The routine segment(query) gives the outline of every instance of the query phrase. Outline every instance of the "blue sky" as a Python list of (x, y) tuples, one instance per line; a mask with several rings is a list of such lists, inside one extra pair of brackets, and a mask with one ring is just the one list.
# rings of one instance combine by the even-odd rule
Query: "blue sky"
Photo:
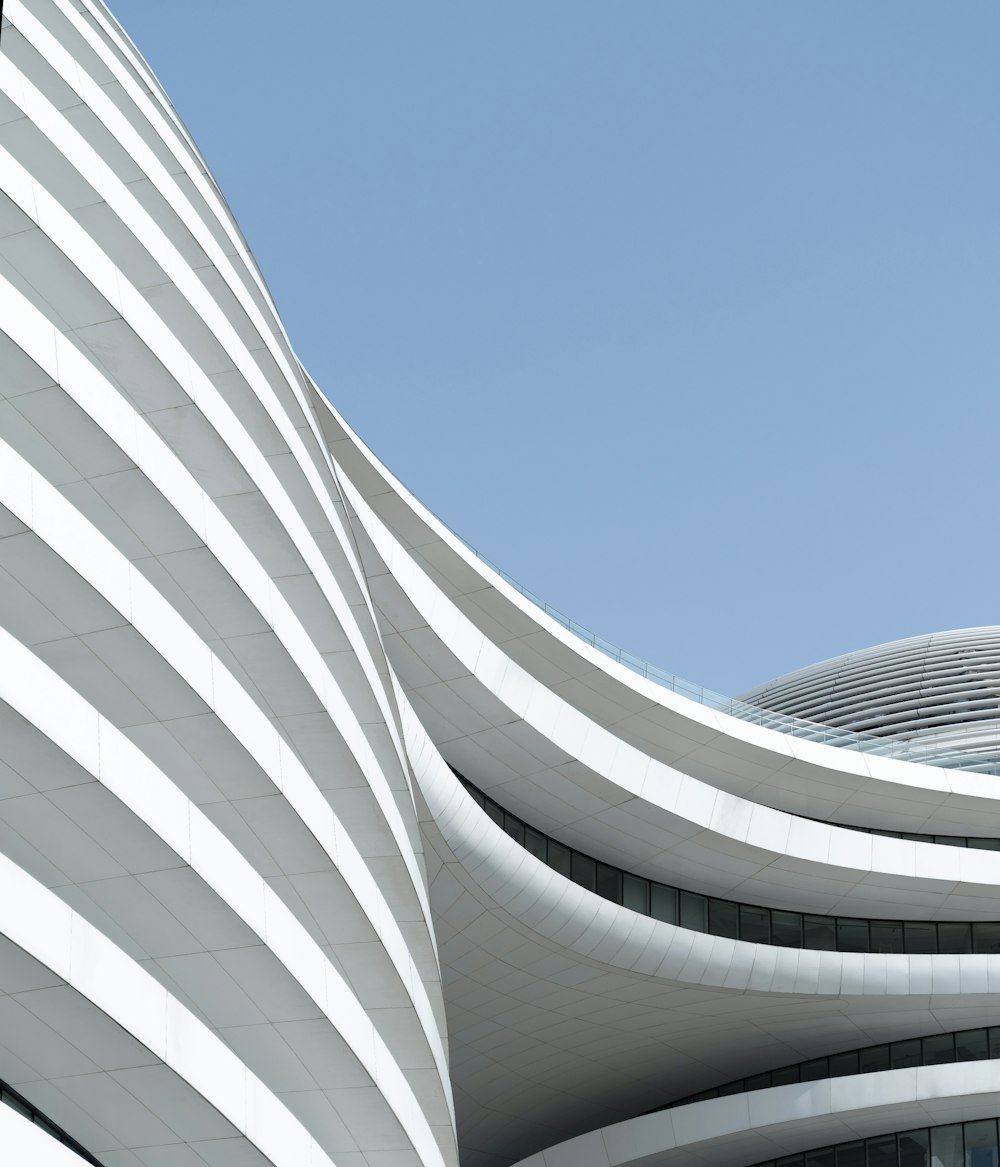
[(205, 154), (258, 258), (300, 357), (354, 427), (429, 507), (524, 584), (609, 640), (691, 679), (729, 693), (839, 652), (925, 631), (1000, 622), (997, 541), (1000, 338), (999, 5), (983, 2), (740, 0), (465, 0), (288, 0), (279, 6), (252, 0), (113, 0), (112, 8), (153, 66)]

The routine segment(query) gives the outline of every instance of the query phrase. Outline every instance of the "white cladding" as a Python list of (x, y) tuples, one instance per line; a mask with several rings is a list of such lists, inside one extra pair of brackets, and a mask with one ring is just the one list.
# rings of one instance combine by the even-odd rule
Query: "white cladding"
[(142, 58), (99, 0), (5, 0), (0, 45), (0, 652), (0, 1080), (29, 1102), (36, 1123), (0, 1105), (0, 1145), (13, 1161), (66, 1166), (80, 1157), (43, 1126), (42, 1115), (106, 1167), (458, 1167), (500, 1167), (532, 1154), (547, 1165), (630, 1160), (745, 1164), (846, 1128), (891, 1130), (917, 1107), (930, 1123), (993, 1106), (997, 1065), (886, 1084), (874, 1105), (862, 1085), (724, 1099), (725, 1105), (644, 1121), (634, 1116), (680, 1095), (785, 1063), (882, 1041), (999, 1022), (1000, 956), (821, 952), (730, 940), (639, 915), (566, 879), (500, 830), (457, 781), (450, 764), (531, 824), (607, 863), (700, 893), (802, 912), (945, 922), (999, 919), (1000, 854), (871, 836), (835, 824), (1000, 837), (1000, 790), (986, 777), (834, 748), (742, 722), (658, 687), (577, 640), (474, 557), (378, 463), (301, 369), (246, 245), (198, 151)]

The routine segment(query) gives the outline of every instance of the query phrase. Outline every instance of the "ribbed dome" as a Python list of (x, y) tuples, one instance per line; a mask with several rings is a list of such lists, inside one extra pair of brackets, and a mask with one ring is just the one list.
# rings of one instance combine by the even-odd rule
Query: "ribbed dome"
[(986, 626), (907, 638), (833, 658), (774, 679), (743, 694), (740, 700), (765, 709), (884, 740), (912, 742), (914, 759), (939, 761), (944, 757), (965, 769), (994, 770), (1000, 763), (1000, 626)]

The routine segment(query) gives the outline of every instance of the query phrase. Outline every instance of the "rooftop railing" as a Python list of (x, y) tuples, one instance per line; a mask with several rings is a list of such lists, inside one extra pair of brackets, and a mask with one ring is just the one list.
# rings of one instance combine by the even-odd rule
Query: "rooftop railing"
[(517, 592), (582, 641), (639, 675), (671, 691), (712, 709), (744, 721), (803, 739), (853, 751), (941, 767), (995, 775), (1000, 774), (1000, 729), (985, 733), (982, 725), (971, 724), (967, 732), (968, 747), (956, 746), (956, 739), (961, 739), (963, 731), (949, 726), (947, 742), (891, 739), (844, 730), (773, 711), (729, 697), (679, 677), (617, 647), (537, 596), (448, 527), (449, 531), (470, 551)]

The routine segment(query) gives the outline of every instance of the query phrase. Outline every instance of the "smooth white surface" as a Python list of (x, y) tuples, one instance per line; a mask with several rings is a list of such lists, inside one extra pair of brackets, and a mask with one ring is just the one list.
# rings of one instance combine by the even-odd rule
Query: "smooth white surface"
[[(0, 697), (115, 794), (195, 871), (270, 949), (320, 1009), (388, 1103), (427, 1164), (444, 1162), (408, 1083), (349, 986), (281, 900), (253, 870), (232, 844), (119, 732), (8, 633), (0, 629), (0, 650), (8, 667), (0, 681)], [(351, 1059), (344, 1059), (344, 1073), (352, 1071)]]
[(407, 743), (428, 808), (427, 835), (438, 862), (429, 868), (446, 980), (452, 1063), (467, 1164), (499, 1164), (566, 1137), (739, 1076), (862, 1045), (1000, 1021), (1000, 957), (848, 954), (759, 946), (691, 932), (629, 912), (573, 884), (529, 855), (487, 817), (456, 780), (400, 692)]
[[(296, 658), (312, 665), (312, 688), (330, 704), (330, 712), (343, 732), (353, 732), (352, 751), (365, 768), (367, 778), (408, 865), (418, 898), (423, 892), (405, 837), (405, 830), (382, 773), (363, 734), (350, 703), (285, 605), (283, 598), (206, 495), (157, 440), (151, 428), (125, 415), (120, 419), (130, 436), (109, 425), (106, 408), (98, 415), (108, 431), (174, 504), (257, 602), (258, 609), (272, 618), (275, 631), (296, 637)], [(13, 158), (3, 159), (14, 176), (24, 210), (41, 203), (39, 224), (57, 239), (64, 254), (72, 256), (80, 249), (80, 264), (127, 322), (136, 316), (135, 326), (194, 401), (216, 423), (231, 449), (246, 450), (249, 445), (209, 380), (147, 306), (143, 298), (76, 227), (54, 201), (23, 177)], [(19, 95), (19, 103), (42, 126), (48, 125), (73, 160), (99, 191), (110, 189), (120, 197), (123, 219), (143, 240), (163, 239), (164, 253), (156, 256), (177, 279), (183, 278), (193, 306), (218, 329), (233, 330), (155, 224), (96, 155), (19, 71), (0, 57), (0, 87)], [(76, 365), (92, 394), (100, 391), (100, 378), (85, 371), (80, 353), (54, 330), (54, 350), (38, 322), (38, 345), (25, 350), (44, 368), (66, 387)], [(343, 625), (349, 630), (355, 621), (339, 592), (328, 580), (329, 572), (311, 557), (326, 597)], [(270, 465), (252, 446), (247, 456), (254, 474), (277, 491)], [(305, 529), (300, 518), (288, 502), (276, 512), (295, 533)], [(249, 355), (234, 338), (233, 345), (246, 355), (241, 369), (264, 394), (265, 382), (251, 372)], [(373, 677), (374, 668), (358, 632), (352, 642)], [(384, 716), (389, 727), (395, 726), (382, 697)], [(326, 488), (319, 484), (319, 497), (329, 497)], [(285, 418), (275, 406), (271, 417)], [(372, 681), (373, 692), (381, 694), (381, 686)], [(7, 309), (12, 321), (20, 315)]]
[[(625, 741), (692, 776), (704, 778), (721, 789), (797, 813), (857, 825), (928, 833), (1000, 836), (1000, 779), (857, 753), (765, 729), (712, 710), (640, 676), (572, 634), (493, 572), (408, 492), (362, 443), (327, 400), (315, 393), (331, 446), (343, 473), (405, 548), (473, 624), (554, 692)], [(406, 682), (406, 646), (392, 643), (404, 639), (412, 650), (420, 622), (409, 625), (387, 580), (372, 579), (384, 620), (401, 634), (386, 641)], [(463, 718), (454, 727), (462, 731), (491, 715), (478, 700), (454, 684), (447, 704), (435, 705), (439, 693), (427, 694), (437, 716)], [(437, 676), (431, 668), (428, 678), (449, 684), (454, 678)]]
[(237, 1133), (247, 1136), (276, 1167), (333, 1163), (298, 1121), (228, 1048), (131, 958), (7, 858), (0, 855), (0, 869), (6, 893), (0, 905), (0, 932), (50, 971), (148, 1049), (147, 1066), (161, 1063), (196, 1091)]
[(517, 1167), (737, 1167), (788, 1154), (879, 1134), (995, 1116), (1000, 1100), (1000, 1062), (978, 1062), (900, 1070), (779, 1087), (695, 1104), (644, 1116), (588, 1133), (521, 1160)]
[(0, 84), (0, 630), (0, 864), (11, 877), (0, 907), (0, 1072), (114, 1167), (336, 1162), (341, 1167), (456, 1165), (455, 1085), (466, 1167), (496, 1167), (545, 1146), (545, 1167), (581, 1162), (599, 1145), (624, 1162), (661, 1153), (736, 1167), (741, 1137), (802, 1138), (824, 1125), (899, 1119), (918, 1103), (927, 1122), (993, 1097), (994, 1086), (958, 1074), (916, 1077), (913, 1098), (887, 1078), (875, 1117), (864, 1107), (871, 1076), (698, 1105), (610, 1129), (617, 1118), (721, 1080), (839, 1049), (999, 1020), (1000, 957), (820, 953), (755, 946), (671, 927), (597, 898), (538, 862), (489, 821), (451, 774), (445, 759), (533, 825), (626, 869), (750, 903), (894, 919), (995, 919), (1000, 855), (872, 837), (799, 816), (956, 834), (1000, 833), (1000, 782), (836, 750), (729, 719), (640, 678), (573, 637), (477, 560), (386, 472), (340, 420), (299, 367), (245, 243), (184, 128), (136, 52), (95, 0), (7, 0)]
[[(288, 1099), (289, 1113), (249, 1100), (249, 1133), (263, 1147), (296, 1156), (298, 1122), (341, 1162), (455, 1163), (454, 1128), (437, 960), (413, 797), (371, 604), (306, 385), (244, 242), (168, 102), (99, 5), (10, 0), (0, 58), (0, 188), (0, 325), (5, 333), (0, 400), (0, 631), (9, 665), (0, 716), (0, 853), (50, 887), (95, 932), (185, 1007), (236, 1064), (261, 1071), (260, 1090)], [(146, 1129), (102, 1134), (96, 1100), (63, 1116), (112, 1161), (129, 1164), (179, 1102), (168, 1090), (148, 1090)], [(18, 1028), (0, 1017), (0, 1070), (63, 1111), (58, 1062), (30, 1069), (15, 1053)], [(215, 1054), (187, 1065), (186, 1015), (175, 1014), (181, 1072), (210, 1073)], [(184, 1161), (192, 1137), (158, 1153), (157, 1165)]]
[[(575, 833), (564, 822), (557, 836), (579, 846), (581, 812), (591, 810), (587, 822), (596, 838), (604, 821), (623, 833), (627, 820), (620, 811), (635, 815), (633, 852), (645, 854), (646, 864), (625, 861), (621, 865), (697, 891), (712, 892), (750, 903), (802, 909), (804, 886), (813, 892), (810, 909), (847, 915), (882, 918), (994, 919), (996, 915), (995, 887), (1000, 886), (1000, 853), (883, 838), (802, 819), (728, 793), (645, 754), (595, 722), (545, 686), (485, 637), (415, 562), (349, 482), (344, 488), (392, 577), (454, 660), (507, 710), (507, 724), (521, 723), (576, 767), (560, 784), (564, 789), (587, 773), (591, 787), (579, 802)], [(552, 771), (539, 767), (535, 780), (540, 790), (554, 786)], [(655, 858), (649, 855), (647, 833), (653, 825), (660, 845)], [(491, 791), (503, 804), (505, 788)], [(599, 799), (614, 812), (599, 813)]]

